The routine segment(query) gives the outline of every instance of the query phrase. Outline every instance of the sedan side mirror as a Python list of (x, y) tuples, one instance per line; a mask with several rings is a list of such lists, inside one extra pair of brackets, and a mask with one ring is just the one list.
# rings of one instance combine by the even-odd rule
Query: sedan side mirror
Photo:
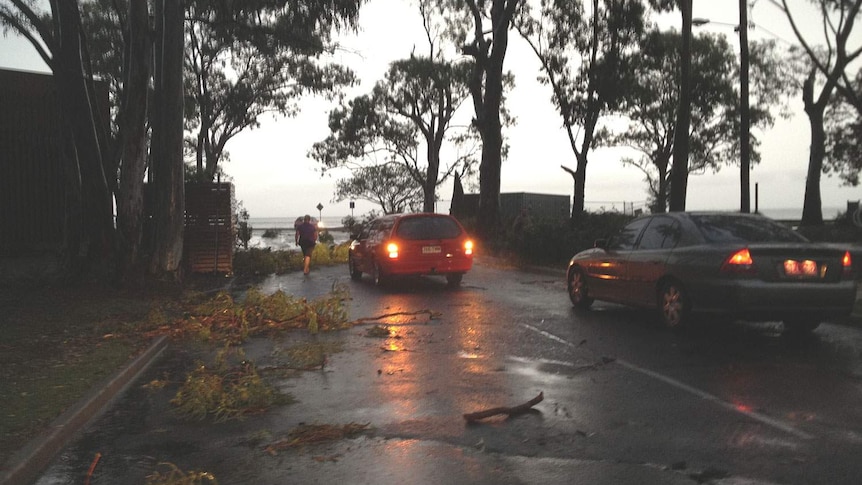
[(603, 249), (607, 249), (608, 245), (608, 241), (605, 239), (596, 239), (594, 243), (594, 247), (596, 248)]

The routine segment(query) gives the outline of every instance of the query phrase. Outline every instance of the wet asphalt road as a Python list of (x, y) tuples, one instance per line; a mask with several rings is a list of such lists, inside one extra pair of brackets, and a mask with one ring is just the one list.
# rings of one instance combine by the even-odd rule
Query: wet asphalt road
[[(682, 335), (657, 329), (641, 311), (597, 303), (590, 312), (574, 312), (567, 300), (562, 276), (496, 269), (479, 264), (466, 276), (460, 289), (448, 289), (442, 277), (402, 281), (386, 289), (375, 288), (367, 275), (360, 283), (348, 280), (346, 267), (321, 268), (307, 278), (295, 274), (269, 278), (259, 283), (265, 292), (280, 290), (310, 299), (324, 294), (337, 282), (350, 287), (350, 319), (405, 313), (344, 331), (317, 335), (294, 331), (278, 339), (256, 338), (245, 345), (246, 356), (260, 367), (278, 366), (284, 349), (303, 341), (330, 342), (342, 348), (329, 356), (325, 369), (269, 378), (297, 401), (236, 423), (182, 422), (172, 413), (169, 401), (177, 387), (152, 392), (136, 385), (55, 460), (38, 484), (81, 484), (99, 452), (90, 484), (143, 484), (161, 461), (184, 469), (211, 472), (221, 484), (343, 483), (551, 484), (750, 483), (809, 484), (858, 484), (862, 477), (862, 329), (826, 323), (808, 340), (781, 337), (779, 325), (709, 324)], [(369, 430), (357, 438), (269, 453), (264, 449), (300, 424), (342, 424), (369, 423)], [(180, 382), (196, 358), (206, 358), (212, 351), (174, 347), (139, 384), (161, 377)], [(526, 414), (467, 425), (462, 414), (499, 406), (513, 406), (527, 401), (542, 392), (545, 399)], [(367, 337), (369, 327), (386, 324), (391, 333), (386, 339)]]

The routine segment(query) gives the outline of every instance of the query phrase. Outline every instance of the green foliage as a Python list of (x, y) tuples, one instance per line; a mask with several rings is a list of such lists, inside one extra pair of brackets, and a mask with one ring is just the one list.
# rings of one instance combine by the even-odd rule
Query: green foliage
[(349, 234), (353, 234), (359, 230), (360, 224), (354, 216), (349, 215), (342, 218), (341, 222), (343, 227)]
[(234, 255), (233, 267), (235, 274), (244, 275), (255, 275), (282, 274), (293, 271), (296, 271), (302, 268), (302, 257), (301, 252), (295, 251), (274, 251), (270, 248), (250, 248), (249, 250), (237, 251)]
[[(862, 112), (842, 98), (836, 97), (829, 109), (829, 116), (824, 117), (824, 124), (828, 134), (826, 138), (827, 157), (824, 162), (823, 169), (824, 173), (837, 175), (848, 186), (858, 186), (860, 182), (860, 173), (862, 173)], [(856, 92), (862, 92), (862, 71), (855, 80), (856, 86)]]
[[(301, 270), (303, 266), (303, 259), (301, 251), (293, 250), (275, 251), (270, 248), (252, 248), (248, 250), (238, 251), (234, 254), (233, 270), (236, 275), (255, 275), (282, 274)], [(349, 243), (334, 245), (320, 243), (315, 246), (312, 256), (312, 265), (321, 265), (343, 264), (347, 262)]]
[(800, 226), (797, 231), (812, 241), (823, 242), (836, 242), (859, 243), (862, 239), (862, 227), (855, 225), (852, 218), (852, 214), (843, 213), (838, 215), (833, 223), (813, 226)]
[(252, 226), (248, 222), (249, 218), (249, 214), (247, 210), (241, 207), (241, 203), (239, 203), (240, 209), (237, 214), (237, 239), (236, 248), (239, 249), (240, 247), (247, 250), (248, 248), (248, 243), (252, 236), (253, 230)]
[(318, 242), (329, 245), (334, 243), (334, 237), (329, 231), (325, 230), (321, 232), (320, 231), (318, 239), (320, 241)]
[(549, 220), (545, 219), (535, 220), (524, 226), (522, 231), (514, 232), (509, 228), (505, 236), (503, 247), (497, 250), (514, 253), (519, 261), (526, 264), (565, 264), (575, 253), (594, 246), (595, 239), (608, 238), (633, 217), (616, 212), (594, 213), (586, 212), (574, 220)]
[(352, 177), (339, 180), (336, 186), (335, 200), (339, 202), (348, 199), (359, 199), (378, 204), (385, 213), (393, 213), (402, 212), (406, 209), (420, 207), (423, 195), (421, 188), (406, 167), (399, 164), (390, 163), (381, 165), (362, 167), (353, 170)]
[[(199, 361), (195, 368), (187, 377), (183, 385), (171, 401), (179, 415), (192, 419), (201, 420), (211, 416), (218, 422), (241, 418), (250, 413), (262, 411), (279, 402), (283, 397), (271, 386), (264, 382), (253, 363), (246, 360), (242, 349), (231, 348), (220, 351), (217, 355), (215, 364), (209, 367)], [(231, 363), (231, 356), (236, 363)]]
[(289, 117), (299, 112), (297, 101), (308, 93), (329, 95), (354, 82), (354, 74), (346, 67), (322, 61), (324, 53), (330, 49), (332, 30), (352, 25), (356, 21), (361, 0), (313, 0), (298, 2), (267, 0), (252, 2), (214, 2), (203, 0), (190, 0), (187, 4), (186, 44), (190, 46), (185, 55), (187, 131), (191, 133), (186, 142), (210, 180), (214, 177), (219, 163), (227, 155), (224, 149), (226, 142), (244, 130), (258, 126), (260, 116), (275, 112)]
[(312, 265), (327, 265), (332, 263), (331, 253), (329, 247), (325, 244), (316, 244), (312, 253), (311, 261)]
[(214, 485), (218, 483), (213, 474), (206, 472), (202, 472), (194, 471), (184, 472), (175, 465), (171, 463), (159, 463), (159, 467), (163, 470), (157, 470), (146, 477), (146, 485), (202, 485), (206, 483)]
[(350, 243), (343, 243), (333, 247), (331, 250), (331, 261), (334, 263), (347, 263), (348, 259)]
[[(379, 204), (385, 213), (399, 212), (415, 207), (419, 201), (426, 211), (433, 211), (437, 186), (458, 170), (468, 174), (476, 163), (476, 132), (471, 125), (457, 126), (451, 123), (459, 108), (469, 98), (472, 62), (446, 62), (439, 55), (432, 57), (412, 55), (408, 58), (392, 62), (383, 80), (377, 82), (371, 93), (359, 96), (333, 110), (329, 118), (330, 135), (324, 140), (315, 144), (309, 154), (326, 168), (350, 167), (353, 177), (338, 182), (336, 200), (361, 199)], [(462, 148), (450, 164), (441, 163), (441, 150), (443, 145)], [(420, 147), (423, 143), (428, 148), (425, 160), (421, 160)]]

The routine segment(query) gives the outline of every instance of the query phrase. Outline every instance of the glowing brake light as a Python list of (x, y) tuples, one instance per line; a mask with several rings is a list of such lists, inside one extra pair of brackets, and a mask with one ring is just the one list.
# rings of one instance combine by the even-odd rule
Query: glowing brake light
[(846, 251), (844, 256), (842, 260), (843, 272), (844, 277), (850, 277), (852, 274), (852, 260), (850, 252)]
[(386, 251), (390, 259), (397, 259), (399, 254), (398, 252), (399, 250), (398, 245), (395, 243), (389, 243), (386, 247)]
[(729, 256), (722, 265), (721, 270), (722, 273), (751, 274), (756, 273), (753, 260), (748, 249), (744, 248)]
[(464, 251), (466, 255), (472, 255), (473, 253), (474, 244), (471, 240), (467, 240), (464, 244)]

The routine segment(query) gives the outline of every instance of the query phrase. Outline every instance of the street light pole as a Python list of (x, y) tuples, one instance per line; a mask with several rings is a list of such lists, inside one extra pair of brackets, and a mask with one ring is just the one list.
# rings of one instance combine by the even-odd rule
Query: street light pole
[[(740, 47), (740, 100), (739, 104), (740, 120), (739, 150), (740, 154), (740, 213), (750, 213), (750, 166), (750, 112), (749, 89), (749, 56), (748, 33), (748, 7), (747, 0), (739, 0), (739, 13), (740, 17), (739, 24), (733, 27), (739, 33)], [(703, 18), (696, 18), (691, 21), (695, 27), (713, 23), (723, 25), (732, 25)]]
[(749, 57), (748, 34), (748, 11), (747, 0), (739, 0), (740, 20), (738, 28), (740, 43), (740, 171), (740, 213), (750, 213), (750, 117), (749, 94)]

